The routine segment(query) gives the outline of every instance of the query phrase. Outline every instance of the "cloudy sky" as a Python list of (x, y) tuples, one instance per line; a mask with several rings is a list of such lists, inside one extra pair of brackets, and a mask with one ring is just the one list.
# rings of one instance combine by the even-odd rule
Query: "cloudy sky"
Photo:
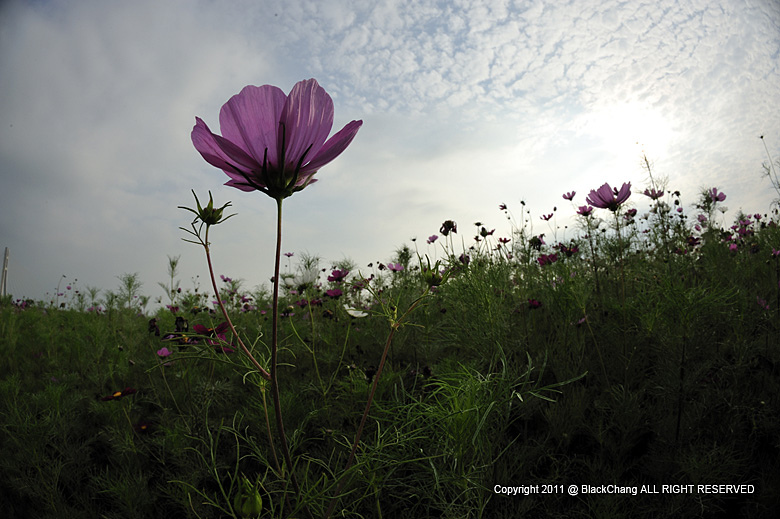
[(63, 274), (83, 287), (117, 288), (121, 274), (139, 272), (145, 295), (161, 297), (168, 256), (180, 255), (182, 287), (191, 288), (191, 277), (207, 278), (203, 250), (181, 241), (191, 216), (176, 206), (193, 204), (191, 188), (203, 199), (211, 189), (218, 205), (230, 200), (237, 215), (211, 235), (217, 273), (245, 279), (248, 288), (266, 282), (272, 276), (275, 205), (269, 197), (222, 186), (228, 177), (203, 161), (191, 144), (190, 132), (198, 115), (216, 131), (220, 106), (247, 84), (273, 84), (288, 92), (295, 82), (313, 76), (333, 96), (336, 112), (335, 131), (354, 118), (365, 122), (349, 149), (317, 174), (320, 181), (285, 201), (283, 251), (320, 255), (326, 265), (348, 257), (362, 266), (372, 261), (389, 261), (395, 249), (415, 236), (425, 253), (425, 241), (448, 218), (456, 221), (468, 241), (478, 219), (507, 237), (511, 227), (497, 206), (505, 202), (519, 219), (524, 199), (540, 232), (546, 231), (537, 216), (558, 207), (558, 225), (571, 224), (572, 207), (560, 195), (574, 189), (579, 206), (588, 192), (604, 183), (632, 182), (635, 206), (642, 211), (646, 176), (639, 164), (643, 152), (690, 205), (701, 188), (716, 186), (726, 194), (729, 211), (767, 212), (776, 193), (761, 173), (767, 158), (760, 134), (775, 159), (780, 158), (780, 3), (776, 0), (283, 0), (205, 1), (12, 0), (0, 2), (0, 247), (10, 247), (9, 290), (14, 296), (41, 299), (54, 292)]

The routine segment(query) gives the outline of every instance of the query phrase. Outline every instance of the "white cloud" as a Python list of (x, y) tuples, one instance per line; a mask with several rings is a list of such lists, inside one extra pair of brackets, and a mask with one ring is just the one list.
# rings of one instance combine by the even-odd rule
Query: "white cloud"
[(338, 128), (353, 118), (364, 118), (364, 126), (346, 153), (318, 175), (323, 180), (287, 202), (285, 244), (335, 259), (347, 254), (361, 261), (387, 260), (393, 249), (411, 236), (432, 234), (445, 218), (455, 218), (466, 228), (476, 219), (502, 222), (496, 204), (516, 205), (522, 197), (538, 213), (563, 205), (559, 195), (572, 189), (584, 193), (604, 182), (642, 181), (637, 159), (643, 144), (656, 165), (691, 202), (701, 184), (710, 182), (727, 192), (730, 207), (765, 208), (772, 196), (758, 176), (765, 154), (757, 135), (764, 134), (775, 156), (780, 156), (780, 6), (773, 0), (748, 3), (722, 2), (519, 1), (271, 0), (230, 3), (60, 1), (44, 3), (7, 2), (0, 12), (0, 179), (3, 210), (25, 218), (0, 222), (0, 240), (12, 244), (12, 265), (32, 284), (55, 284), (62, 270), (95, 274), (88, 282), (110, 289), (121, 272), (143, 271), (149, 294), (165, 273), (165, 255), (183, 253), (184, 279), (204, 271), (199, 250), (180, 242), (177, 227), (189, 221), (176, 205), (190, 205), (190, 187), (202, 197), (211, 189), (218, 201), (233, 200), (238, 216), (218, 232), (220, 272), (259, 283), (269, 278), (273, 204), (263, 196), (223, 188), (224, 174), (202, 162), (188, 137), (196, 114), (217, 128), (219, 106), (246, 84), (274, 83), (287, 91), (299, 79), (316, 76), (334, 98)]

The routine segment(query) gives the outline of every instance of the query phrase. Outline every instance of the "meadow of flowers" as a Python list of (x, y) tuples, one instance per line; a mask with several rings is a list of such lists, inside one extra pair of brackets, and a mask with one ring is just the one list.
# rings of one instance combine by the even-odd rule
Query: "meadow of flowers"
[(562, 192), (561, 207), (537, 216), (525, 202), (513, 209), (502, 203), (489, 218), (501, 226), (445, 220), (439, 229), (417, 229), (429, 238), (402, 245), (387, 257), (365, 266), (282, 250), (282, 201), (315, 181), (314, 173), (346, 149), (362, 124), (354, 120), (328, 139), (333, 119), (332, 101), (314, 80), (297, 83), (288, 96), (274, 87), (248, 87), (222, 107), (220, 136), (198, 119), (191, 138), (206, 162), (226, 172), (230, 187), (267, 194), (278, 206), (275, 276), (271, 287), (249, 288), (211, 263), (209, 235), (229, 220), (228, 206), (195, 198), (194, 219), (183, 236), (204, 252), (211, 279), (182, 288), (177, 257), (168, 257), (169, 278), (159, 284), (164, 307), (151, 313), (136, 274), (124, 274), (117, 290), (101, 291), (64, 278), (49, 302), (7, 298), (0, 303), (0, 499), (5, 517), (286, 517), (491, 518), (500, 517), (773, 517), (780, 505), (780, 234), (778, 212), (740, 214), (727, 223), (721, 210), (728, 196), (712, 187), (686, 198), (648, 170), (648, 187), (602, 185), (585, 194)]

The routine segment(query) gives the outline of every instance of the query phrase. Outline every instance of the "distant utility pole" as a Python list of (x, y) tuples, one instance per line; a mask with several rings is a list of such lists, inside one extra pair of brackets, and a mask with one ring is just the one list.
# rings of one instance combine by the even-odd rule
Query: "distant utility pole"
[(0, 296), (4, 298), (7, 294), (7, 276), (9, 255), (9, 251), (8, 247), (5, 248), (2, 275), (0, 278)]

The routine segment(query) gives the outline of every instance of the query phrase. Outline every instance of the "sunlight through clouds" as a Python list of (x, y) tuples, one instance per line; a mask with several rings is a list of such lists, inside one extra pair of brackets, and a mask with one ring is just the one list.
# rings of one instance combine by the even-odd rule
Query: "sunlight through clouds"
[[(538, 211), (560, 203), (560, 193), (630, 180), (638, 188), (645, 177), (638, 163), (643, 151), (690, 203), (703, 183), (727, 191), (731, 208), (766, 211), (774, 195), (759, 174), (766, 155), (758, 136), (764, 134), (771, 153), (780, 158), (780, 5), (774, 0), (599, 1), (439, 0), (245, 0), (233, 2), (50, 0), (35, 3), (16, 0), (0, 5), (0, 173), (3, 186), (0, 203), (11, 214), (27, 213), (30, 207), (48, 207), (27, 218), (23, 227), (0, 222), (0, 245), (23, 257), (31, 293), (42, 294), (61, 271), (77, 271), (87, 256), (95, 259), (93, 284), (110, 287), (121, 272), (140, 271), (150, 290), (164, 274), (166, 254), (192, 255), (176, 234), (183, 220), (176, 207), (188, 201), (190, 188), (233, 202), (246, 226), (252, 224), (258, 258), (272, 234), (262, 224), (273, 211), (254, 197), (222, 188), (223, 179), (202, 164), (188, 139), (196, 115), (215, 125), (221, 103), (248, 84), (274, 84), (287, 91), (300, 79), (315, 77), (334, 99), (335, 127), (360, 118), (365, 125), (347, 153), (323, 172), (318, 183), (299, 197), (300, 210), (289, 212), (291, 233), (286, 235), (290, 249), (304, 248), (328, 258), (348, 256), (361, 263), (384, 258), (412, 236), (435, 232), (442, 217), (502, 221), (494, 206), (524, 199)], [(255, 284), (266, 281), (270, 267), (227, 255), (225, 267)], [(224, 244), (246, 241), (237, 227), (225, 226)], [(311, 230), (312, 212), (339, 235)], [(59, 250), (54, 266), (51, 249)]]

